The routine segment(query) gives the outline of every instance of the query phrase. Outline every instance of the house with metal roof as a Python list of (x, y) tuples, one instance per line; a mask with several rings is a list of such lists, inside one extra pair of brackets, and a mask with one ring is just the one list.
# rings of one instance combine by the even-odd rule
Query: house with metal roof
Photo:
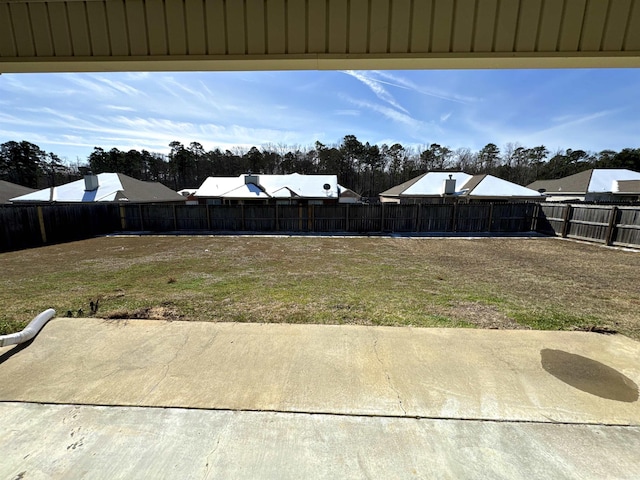
[(6, 181), (0, 180), (0, 204), (6, 204), (10, 203), (10, 199), (18, 196), (27, 194), (35, 191), (34, 189)]
[(640, 199), (640, 173), (627, 169), (590, 169), (579, 173), (558, 179), (550, 180), (541, 180), (531, 183), (528, 188), (540, 191), (546, 195), (548, 201), (597, 201), (601, 202), (614, 201), (634, 201)]
[(177, 203), (184, 203), (186, 198), (167, 187), (157, 182), (149, 182), (141, 181), (120, 173), (103, 173), (95, 175), (86, 175), (84, 179), (18, 196), (11, 199), (11, 203), (76, 203), (109, 202), (162, 203), (170, 202)]
[(539, 201), (544, 200), (544, 196), (536, 191), (491, 175), (470, 175), (460, 171), (456, 172), (428, 172), (385, 191), (380, 194), (380, 202), (385, 203), (414, 204), (412, 203), (439, 203), (485, 201)]
[(234, 204), (333, 204), (338, 202), (340, 191), (336, 175), (303, 175), (294, 173), (285, 175), (247, 174), (242, 174), (237, 177), (208, 177), (193, 196), (198, 199), (200, 203), (213, 205)]

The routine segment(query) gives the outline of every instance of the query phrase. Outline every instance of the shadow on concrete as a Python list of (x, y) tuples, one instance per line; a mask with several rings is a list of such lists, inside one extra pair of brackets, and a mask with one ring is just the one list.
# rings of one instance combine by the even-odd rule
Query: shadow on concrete
[(16, 354), (23, 350), (33, 343), (35, 337), (27, 341), (17, 345), (0, 356), (0, 365)]
[(618, 371), (604, 364), (589, 358), (559, 350), (547, 349), (541, 349), (541, 365), (547, 372), (571, 386), (585, 392), (607, 399), (630, 403), (638, 400), (638, 386), (629, 378)]

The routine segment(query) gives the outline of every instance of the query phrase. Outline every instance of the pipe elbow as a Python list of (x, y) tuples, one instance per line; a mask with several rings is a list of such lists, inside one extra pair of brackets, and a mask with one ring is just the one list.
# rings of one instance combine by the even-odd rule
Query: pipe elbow
[(56, 313), (54, 309), (47, 309), (38, 315), (20, 332), (0, 336), (0, 347), (23, 343), (30, 340), (35, 337), (48, 321), (52, 319)]

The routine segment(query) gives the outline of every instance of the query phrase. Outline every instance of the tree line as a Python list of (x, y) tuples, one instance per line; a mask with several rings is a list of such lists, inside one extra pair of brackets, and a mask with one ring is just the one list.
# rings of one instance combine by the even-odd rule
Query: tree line
[(604, 150), (598, 153), (569, 149), (551, 152), (544, 146), (526, 147), (508, 142), (502, 149), (491, 142), (476, 152), (466, 148), (453, 149), (435, 143), (421, 147), (405, 147), (398, 143), (392, 145), (363, 143), (353, 135), (346, 135), (338, 144), (326, 145), (318, 141), (312, 146), (266, 145), (260, 148), (224, 150), (216, 149), (208, 151), (198, 142), (192, 142), (188, 146), (176, 141), (169, 143), (170, 152), (166, 154), (145, 151), (95, 148), (84, 163), (66, 164), (54, 153), (44, 151), (34, 143), (9, 141), (0, 145), (0, 179), (34, 188), (44, 188), (69, 182), (80, 178), (89, 171), (96, 173), (111, 172), (122, 173), (141, 180), (159, 182), (175, 190), (199, 187), (208, 176), (236, 176), (246, 172), (271, 174), (336, 174), (340, 184), (366, 197), (375, 197), (381, 192), (428, 171), (460, 170), (470, 174), (490, 174), (521, 185), (526, 185), (536, 180), (559, 178), (593, 168), (626, 168), (640, 172), (640, 148), (625, 148), (620, 151)]

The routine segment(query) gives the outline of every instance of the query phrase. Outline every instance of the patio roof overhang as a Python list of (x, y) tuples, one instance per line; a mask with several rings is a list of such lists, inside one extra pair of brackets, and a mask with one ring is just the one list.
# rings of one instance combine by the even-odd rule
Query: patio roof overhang
[(164, 71), (399, 69), (427, 69), (640, 67), (640, 0), (349, 0), (0, 0), (0, 72)]

